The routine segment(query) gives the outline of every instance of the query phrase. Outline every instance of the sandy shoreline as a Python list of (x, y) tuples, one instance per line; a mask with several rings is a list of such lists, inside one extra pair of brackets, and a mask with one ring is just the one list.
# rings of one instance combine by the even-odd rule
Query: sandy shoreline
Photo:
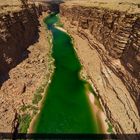
[[(103, 133), (109, 133), (107, 132), (108, 126), (106, 122), (105, 123), (106, 117), (102, 110), (96, 105), (95, 100), (96, 100), (93, 94), (91, 93), (87, 93), (87, 97), (89, 101), (90, 107), (91, 105), (93, 115), (97, 121), (98, 120), (100, 122), (100, 126), (98, 127), (101, 127)], [(37, 119), (41, 109), (43, 105), (44, 99), (45, 99), (47, 95), (45, 93), (42, 99), (39, 103), (39, 112), (35, 115), (30, 124), (30, 126), (28, 130), (28, 131), (30, 134), (33, 130), (35, 120)], [(70, 35), (65, 29), (61, 27), (55, 26), (56, 28), (60, 30), (69, 34)], [(47, 85), (46, 89), (47, 91), (47, 87), (48, 87)], [(74, 45), (75, 45), (75, 44), (73, 41)], [(79, 60), (80, 62), (80, 59)]]
[[(108, 126), (105, 120), (107, 120), (107, 118), (104, 113), (101, 109), (102, 108), (100, 108), (95, 104), (95, 100), (96, 100), (93, 94), (91, 93), (87, 93), (88, 98), (92, 107), (94, 116), (95, 116), (96, 120), (99, 119), (97, 120), (101, 121), (102, 126), (100, 127), (103, 129), (103, 133), (110, 133), (106, 130), (108, 130)], [(56, 28), (60, 30), (69, 34), (69, 32), (67, 32), (67, 30), (61, 27), (56, 26)], [(74, 43), (74, 39), (73, 42), (74, 46), (77, 45)], [(76, 52), (76, 50), (74, 47), (75, 50)], [(80, 57), (79, 60), (80, 62)]]
[[(94, 117), (95, 115), (96, 121), (98, 119), (100, 122), (103, 133), (110, 133), (106, 130), (108, 130), (108, 126), (106, 122), (107, 118), (104, 113), (101, 109), (102, 108), (100, 108), (95, 104), (95, 100), (96, 100), (93, 94), (91, 93), (87, 93), (88, 98), (93, 110), (92, 110)], [(71, 36), (69, 32), (65, 29), (61, 27), (56, 26), (56, 28), (60, 30), (65, 32)], [(72, 37), (72, 41), (75, 47), (76, 44), (75, 41)], [(77, 53), (77, 50), (75, 48), (74, 46), (74, 48)], [(79, 60), (81, 63), (80, 57)], [(84, 72), (86, 73), (85, 69)], [(81, 76), (82, 78), (82, 75)]]
[(64, 28), (57, 26), (54, 27), (64, 32), (68, 33), (67, 30), (64, 29)]
[[(34, 130), (33, 129), (35, 124), (34, 123), (37, 119), (41, 110), (42, 106), (43, 108), (44, 101), (47, 95), (46, 94), (48, 86), (51, 80), (50, 81), (53, 72), (49, 72), (50, 74), (50, 78), (49, 76), (48, 82), (44, 90), (44, 92), (41, 100), (39, 101), (38, 106), (39, 110), (35, 116), (33, 117), (31, 121), (28, 129), (28, 133), (33, 133)], [(49, 15), (47, 13), (43, 13), (43, 14), (40, 18), (41, 25), (44, 27), (42, 27), (45, 34), (47, 34), (46, 29), (46, 27), (43, 21), (43, 19), (47, 16)], [(50, 51), (49, 53), (51, 53), (51, 47), (49, 43), (47, 43), (48, 42), (47, 37), (46, 35), (46, 42), (48, 45), (50, 48), (49, 52)]]
[[(98, 107), (100, 106), (97, 106), (95, 102), (96, 102), (96, 100), (93, 94), (94, 93), (88, 92), (87, 94), (89, 101), (91, 105), (91, 107), (93, 111), (93, 115), (99, 123), (102, 130), (102, 133), (106, 134), (110, 134), (110, 132), (108, 132), (108, 129), (109, 127), (106, 121), (107, 120), (108, 120), (107, 116), (105, 114), (102, 109), (103, 108)], [(73, 42), (75, 47), (74, 48), (76, 52), (79, 59), (79, 60), (83, 66), (82, 72), (83, 77), (86, 77), (85, 79), (87, 80), (86, 81), (90, 83), (91, 86), (92, 84), (92, 89), (93, 87), (94, 91), (98, 96), (99, 93), (98, 92), (97, 85), (93, 85), (94, 84), (96, 84), (92, 82), (91, 79), (86, 78), (88, 77), (89, 75), (89, 73), (87, 72), (83, 63), (84, 62), (80, 56), (79, 58), (79, 55), (78, 44), (76, 43), (74, 38), (73, 37), (74, 35), (72, 34)], [(97, 100), (97, 102), (102, 106), (100, 107), (104, 107), (103, 106), (100, 101)], [(71, 34), (70, 32), (69, 34)], [(114, 132), (114, 129), (113, 130)]]
[[(110, 133), (106, 130), (108, 130), (108, 126), (107, 121), (106, 123), (107, 118), (105, 114), (100, 107), (96, 105), (95, 100), (96, 100), (93, 94), (94, 93), (88, 92), (90, 93), (87, 93), (88, 98), (92, 109), (93, 115), (97, 120), (98, 118), (99, 123), (100, 121), (100, 125), (101, 127), (103, 132), (102, 133), (108, 134)], [(73, 45), (75, 46), (74, 48), (78, 57), (78, 58), (80, 62), (83, 66), (83, 69), (80, 71), (83, 72), (79, 75), (81, 75), (81, 78), (85, 77), (84, 79), (88, 82), (89, 82), (92, 87), (97, 95), (98, 93), (98, 91), (96, 86), (94, 85), (93, 84), (91, 81), (87, 80), (89, 78), (86, 78), (90, 75), (88, 75), (86, 69), (84, 68), (83, 61), (79, 56), (78, 53), (79, 55), (78, 49), (77, 51), (77, 46), (78, 44), (76, 43), (74, 38), (72, 37), (74, 36), (71, 36), (72, 38)], [(68, 31), (66, 32), (71, 35), (72, 34)], [(102, 108), (102, 106), (99, 101), (97, 101), (101, 106)], [(65, 28), (64, 30), (66, 30)]]
[(106, 130), (108, 130), (108, 126), (106, 122), (107, 118), (104, 113), (101, 109), (101, 108), (96, 105), (95, 100), (96, 100), (93, 94), (92, 93), (88, 93), (88, 95), (87, 95), (90, 102), (91, 106), (93, 110), (93, 113), (95, 117), (95, 119), (99, 121), (100, 122), (100, 126), (98, 127), (101, 127), (102, 133), (108, 134), (107, 133), (109, 134), (110, 133)]
[[(43, 96), (38, 105), (39, 109), (39, 111), (37, 113), (32, 119), (30, 123), (30, 125), (28, 129), (28, 133), (32, 133), (34, 130), (33, 129), (35, 124), (34, 123), (37, 119), (39, 116), (40, 111), (43, 106), (44, 101), (47, 95), (46, 94), (47, 89), (49, 84), (51, 80), (49, 78), (48, 86), (47, 84), (45, 91), (44, 89), (45, 92)], [(42, 22), (43, 20), (48, 14), (43, 14), (43, 15), (40, 19), (41, 23), (44, 25), (44, 23)], [(67, 33), (68, 32), (64, 29), (60, 27), (56, 26), (54, 27), (62, 31)], [(44, 29), (46, 33), (46, 27), (44, 26)], [(50, 43), (51, 41), (53, 39), (50, 39)], [(51, 79), (51, 76), (50, 77)]]

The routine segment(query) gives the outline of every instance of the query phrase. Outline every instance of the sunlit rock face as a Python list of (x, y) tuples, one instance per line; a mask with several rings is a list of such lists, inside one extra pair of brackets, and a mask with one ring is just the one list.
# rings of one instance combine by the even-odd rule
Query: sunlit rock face
[(1, 28), (0, 37), (0, 73), (1, 75), (6, 72), (8, 71), (18, 63), (24, 56), (22, 56), (23, 52), (27, 49), (27, 47), (35, 41), (38, 36), (37, 34), (38, 32), (38, 25), (39, 27), (38, 17), (41, 13), (40, 8), (32, 7), (28, 8), (30, 9), (26, 9), (14, 11), (8, 14), (2, 13), (0, 16), (0, 30)]
[[(121, 80), (129, 92), (129, 94), (137, 107), (135, 111), (140, 113), (140, 101), (139, 103), (140, 97), (140, 19), (138, 5), (134, 5), (138, 8), (130, 11), (125, 10), (126, 6), (123, 10), (123, 5), (115, 8), (115, 9), (109, 7), (105, 5), (100, 4), (100, 6), (96, 4), (96, 6), (91, 4), (87, 5), (87, 3), (84, 5), (76, 2), (72, 4), (68, 3), (60, 5), (60, 12), (61, 18), (68, 30), (76, 34), (82, 38), (86, 39), (91, 46), (92, 47), (97, 50), (102, 62)], [(119, 132), (123, 132), (125, 128), (121, 128), (119, 122), (117, 127), (117, 124), (115, 129)], [(136, 131), (140, 128), (138, 126), (134, 128), (132, 127), (133, 130)], [(94, 40), (97, 40), (96, 46)], [(95, 66), (92, 63), (88, 65), (91, 65)], [(138, 123), (134, 121), (134, 124)], [(107, 115), (110, 112), (108, 111)]]

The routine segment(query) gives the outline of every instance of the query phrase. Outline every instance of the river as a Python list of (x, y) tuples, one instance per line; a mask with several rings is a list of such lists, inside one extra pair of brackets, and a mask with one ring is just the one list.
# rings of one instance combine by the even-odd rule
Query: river
[(55, 27), (54, 24), (58, 22), (58, 17), (54, 14), (52, 14), (45, 19), (45, 23), (46, 23), (48, 28), (52, 33), (52, 57), (54, 58), (55, 62), (54, 61), (55, 68), (51, 81), (47, 90), (45, 99), (39, 114), (36, 121), (35, 120), (35, 125), (34, 132), (39, 133), (99, 133), (100, 131), (99, 124), (98, 126), (97, 120), (95, 120), (94, 114), (87, 95), (86, 81), (82, 80), (80, 77), (80, 71), (82, 67), (74, 49), (71, 37), (65, 32)]

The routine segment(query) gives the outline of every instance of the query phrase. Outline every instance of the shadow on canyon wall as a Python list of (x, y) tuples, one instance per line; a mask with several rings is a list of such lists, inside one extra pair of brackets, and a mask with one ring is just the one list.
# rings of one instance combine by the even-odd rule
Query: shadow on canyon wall
[(40, 13), (34, 6), (33, 8), (27, 9), (21, 11), (15, 12), (10, 15), (9, 14), (0, 16), (0, 27), (1, 31), (0, 38), (0, 86), (1, 86), (3, 82), (7, 80), (9, 77), (9, 71), (20, 63), (27, 58), (29, 53), (31, 53), (26, 49), (31, 45), (32, 45), (38, 41), (39, 35), (39, 24), (38, 17)]
[(48, 2), (47, 2), (49, 10), (52, 12), (59, 13), (60, 12), (59, 8), (60, 10), (60, 4), (65, 3), (63, 2), (65, 1), (61, 0), (54, 1), (56, 0)]
[(42, 6), (36, 7), (33, 4), (30, 8), (26, 9), (26, 8), (20, 11), (14, 12), (10, 14), (4, 14), (0, 15), (0, 31), (1, 29), (0, 36), (0, 87), (2, 86), (3, 82), (4, 82), (9, 79), (9, 71), (20, 63), (27, 58), (30, 52), (27, 50), (30, 45), (32, 45), (38, 41), (39, 35), (39, 23), (38, 19), (39, 15), (41, 15), (43, 9), (41, 8), (45, 8), (45, 11), (47, 11), (47, 9), (51, 12), (59, 13), (59, 8), (61, 3), (63, 3), (63, 0), (61, 0), (57, 1), (43, 2)]

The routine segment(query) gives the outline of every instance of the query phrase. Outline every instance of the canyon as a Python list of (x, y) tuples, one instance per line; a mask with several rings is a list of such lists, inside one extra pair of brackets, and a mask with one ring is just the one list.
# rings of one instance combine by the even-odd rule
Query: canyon
[[(16, 132), (18, 128), (20, 132), (26, 132), (32, 115), (34, 115), (38, 109), (38, 101), (34, 95), (41, 97), (41, 96), (38, 92), (45, 84), (45, 79), (49, 76), (48, 67), (49, 59), (48, 55), (49, 51), (48, 38), (43, 36), (45, 36), (46, 32), (43, 21), (44, 16), (47, 17), (42, 15), (42, 12), (48, 9), (46, 5), (36, 4), (31, 4), (26, 8), (21, 5), (19, 1), (15, 0), (13, 4), (7, 5), (10, 1), (3, 2), (2, 9), (0, 12), (0, 72), (0, 116), (0, 132)], [(26, 128), (22, 129), (22, 124), (25, 124)], [(43, 90), (39, 92), (43, 92)]]
[(65, 3), (60, 6), (60, 15), (61, 19), (64, 24), (64, 28), (66, 28), (72, 36), (74, 40), (77, 53), (82, 62), (84, 69), (95, 87), (97, 93), (100, 99), (107, 116), (114, 128), (117, 133), (140, 133), (140, 116), (139, 118), (140, 110), (140, 51), (140, 19), (139, 8), (132, 10), (123, 9), (123, 7), (121, 11), (116, 5), (116, 9), (112, 9), (107, 6), (103, 6), (92, 3), (91, 2), (88, 6), (87, 3), (69, 2), (70, 3)]
[[(53, 11), (59, 11), (60, 19), (65, 29), (73, 39), (74, 48), (82, 65), (82, 73), (84, 78), (91, 84), (107, 118), (106, 121), (110, 123), (114, 133), (123, 134), (140, 133), (140, 12), (139, 3), (128, 2), (108, 3), (107, 1), (101, 2), (92, 1), (92, 0), (79, 2), (78, 0), (66, 1), (60, 5), (55, 3), (50, 5), (46, 4), (45, 0), (37, 0), (38, 2), (29, 4), (27, 8), (23, 7), (17, 0), (13, 0), (16, 1), (13, 5), (8, 2), (4, 5), (0, 6), (0, 107), (0, 132), (11, 132), (15, 133), (20, 132), (27, 133), (31, 121), (40, 109), (39, 105), (42, 97), (44, 96), (47, 86), (50, 82), (50, 78), (54, 67), (51, 55), (50, 34), (43, 21), (46, 16)], [(123, 138), (131, 139), (127, 135)], [(136, 135), (133, 139), (138, 139)]]

